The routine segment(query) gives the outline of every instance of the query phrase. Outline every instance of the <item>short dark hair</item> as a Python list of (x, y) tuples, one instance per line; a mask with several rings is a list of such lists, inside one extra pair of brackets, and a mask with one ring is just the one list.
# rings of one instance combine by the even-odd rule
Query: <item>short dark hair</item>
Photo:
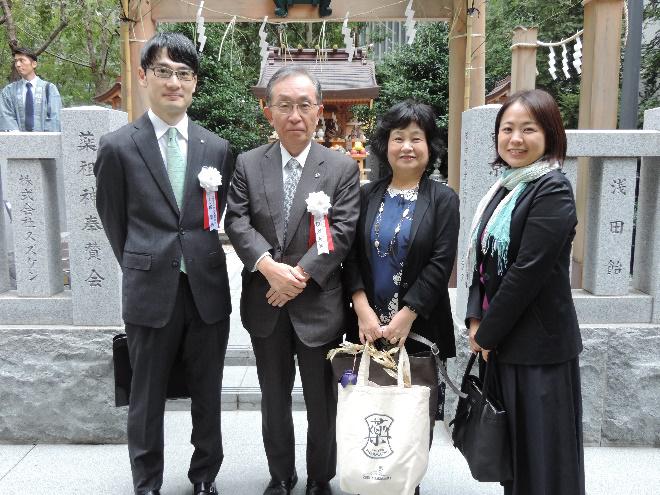
[(443, 151), (443, 141), (436, 120), (433, 108), (429, 105), (408, 99), (393, 106), (380, 118), (371, 140), (371, 150), (382, 164), (386, 164), (391, 173), (391, 165), (387, 160), (388, 144), (391, 131), (405, 128), (412, 123), (415, 123), (424, 131), (429, 151), (429, 162), (426, 167), (434, 164)]
[(12, 49), (12, 56), (20, 55), (24, 55), (30, 58), (34, 61), (37, 62), (38, 58), (34, 51), (24, 47), (17, 47)]
[[(545, 141), (545, 149), (543, 159), (553, 162), (557, 160), (561, 166), (566, 158), (567, 144), (566, 135), (559, 108), (553, 97), (545, 91), (539, 89), (519, 91), (508, 97), (498, 112), (495, 123), (495, 133), (494, 137), (495, 149), (497, 154), (499, 128), (503, 114), (513, 103), (520, 102), (526, 109), (543, 130)], [(493, 167), (509, 166), (498, 154), (493, 163)]]
[(292, 76), (301, 75), (306, 77), (313, 83), (316, 92), (317, 104), (322, 104), (322, 88), (319, 80), (305, 68), (301, 66), (290, 65), (281, 68), (275, 72), (267, 84), (266, 89), (266, 105), (270, 104), (272, 95), (273, 88), (277, 82)]
[(140, 65), (145, 72), (157, 61), (158, 56), (162, 49), (166, 49), (169, 57), (175, 62), (185, 64), (197, 74), (199, 70), (199, 60), (195, 46), (189, 38), (182, 34), (170, 32), (162, 32), (155, 35), (145, 43), (141, 51)]

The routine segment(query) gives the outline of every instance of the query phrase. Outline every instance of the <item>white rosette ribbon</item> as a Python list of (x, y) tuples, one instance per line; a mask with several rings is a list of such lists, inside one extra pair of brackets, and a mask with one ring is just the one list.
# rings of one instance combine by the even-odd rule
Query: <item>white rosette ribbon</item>
[(328, 213), (331, 205), (329, 196), (322, 191), (318, 191), (309, 194), (306, 200), (307, 206), (307, 210), (311, 215), (311, 222), (313, 225), (313, 229), (310, 228), (310, 245), (316, 242), (318, 254), (327, 254), (334, 249), (328, 217)]
[(218, 170), (214, 167), (204, 166), (198, 175), (200, 185), (204, 190), (204, 228), (210, 230), (218, 230), (219, 219), (218, 216), (218, 201), (217, 194), (218, 188), (222, 183), (222, 177)]

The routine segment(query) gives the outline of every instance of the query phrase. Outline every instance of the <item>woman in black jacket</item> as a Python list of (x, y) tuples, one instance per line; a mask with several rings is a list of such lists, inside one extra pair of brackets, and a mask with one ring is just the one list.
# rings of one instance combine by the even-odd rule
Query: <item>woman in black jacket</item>
[(459, 225), (458, 197), (448, 186), (429, 179), (425, 172), (428, 165), (434, 163), (441, 150), (441, 138), (431, 106), (408, 100), (394, 106), (382, 117), (372, 139), (372, 152), (384, 163), (388, 163), (392, 173), (363, 187), (361, 191), (361, 211), (353, 247), (344, 265), (344, 280), (354, 308), (347, 333), (347, 339), (354, 342), (372, 342), (382, 339), (406, 348), (409, 353), (428, 351), (427, 347), (407, 337), (411, 330), (436, 343), (443, 359), (455, 356), (454, 332), (447, 286), (455, 260)]
[(504, 493), (516, 495), (584, 495), (584, 480), (581, 391), (578, 356), (582, 349), (580, 333), (572, 298), (569, 276), (570, 252), (577, 222), (574, 197), (570, 183), (560, 169), (566, 154), (566, 137), (558, 107), (552, 97), (543, 90), (521, 91), (509, 97), (498, 113), (495, 124), (497, 157), (494, 164), (505, 170), (480, 203), (471, 226), (466, 266), (472, 271), (466, 318), (472, 352), (481, 352), (486, 360), (489, 352), (496, 352), (503, 404), (507, 412), (513, 455), (513, 480), (504, 484)]

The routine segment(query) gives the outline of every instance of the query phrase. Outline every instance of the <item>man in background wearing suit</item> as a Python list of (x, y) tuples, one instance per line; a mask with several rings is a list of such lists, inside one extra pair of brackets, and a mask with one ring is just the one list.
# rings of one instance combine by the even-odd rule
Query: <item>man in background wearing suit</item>
[[(344, 301), (339, 269), (352, 243), (359, 212), (359, 188), (358, 169), (354, 160), (311, 141), (317, 122), (323, 111), (320, 83), (304, 69), (289, 65), (275, 73), (267, 85), (265, 115), (279, 135), (280, 141), (254, 149), (239, 156), (229, 193), (225, 229), (244, 266), (241, 301), (241, 319), (251, 338), (262, 396), (262, 432), (271, 478), (264, 495), (288, 495), (296, 482), (294, 431), (291, 408), (295, 371), (294, 354), (297, 356), (306, 405), (308, 425), (307, 446), (307, 495), (331, 494), (329, 482), (334, 476), (336, 468), (335, 420), (337, 385), (326, 357), (328, 350), (337, 346), (344, 329)], [(328, 215), (330, 236), (334, 247), (328, 254), (320, 254), (310, 235), (310, 216), (305, 202), (311, 193), (324, 193), (332, 204)]]
[(195, 495), (217, 493), (214, 481), (223, 459), (220, 425), (220, 391), (224, 359), (228, 337), (231, 306), (225, 257), (216, 232), (205, 225), (205, 211), (211, 211), (197, 177), (203, 166), (214, 168), (222, 176), (218, 194), (217, 218), (221, 216), (233, 160), (226, 141), (189, 120), (186, 113), (196, 87), (199, 64), (194, 44), (182, 34), (159, 33), (144, 45), (138, 71), (139, 83), (147, 92), (150, 110), (132, 123), (102, 137), (94, 171), (97, 179), (97, 207), (110, 243), (123, 272), (123, 313), (133, 374), (128, 416), (128, 444), (135, 494), (158, 494), (163, 480), (163, 419), (169, 373), (176, 359), (182, 359), (191, 400), (193, 454), (188, 474)]

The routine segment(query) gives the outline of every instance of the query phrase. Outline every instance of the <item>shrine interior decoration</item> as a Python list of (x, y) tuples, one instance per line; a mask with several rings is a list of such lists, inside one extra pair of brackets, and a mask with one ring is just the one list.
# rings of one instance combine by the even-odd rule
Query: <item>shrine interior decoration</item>
[(284, 18), (288, 16), (288, 6), (295, 4), (309, 4), (319, 7), (319, 13), (320, 17), (326, 17), (332, 15), (332, 9), (330, 8), (331, 0), (274, 0), (275, 5), (276, 7), (274, 12), (276, 16)]

